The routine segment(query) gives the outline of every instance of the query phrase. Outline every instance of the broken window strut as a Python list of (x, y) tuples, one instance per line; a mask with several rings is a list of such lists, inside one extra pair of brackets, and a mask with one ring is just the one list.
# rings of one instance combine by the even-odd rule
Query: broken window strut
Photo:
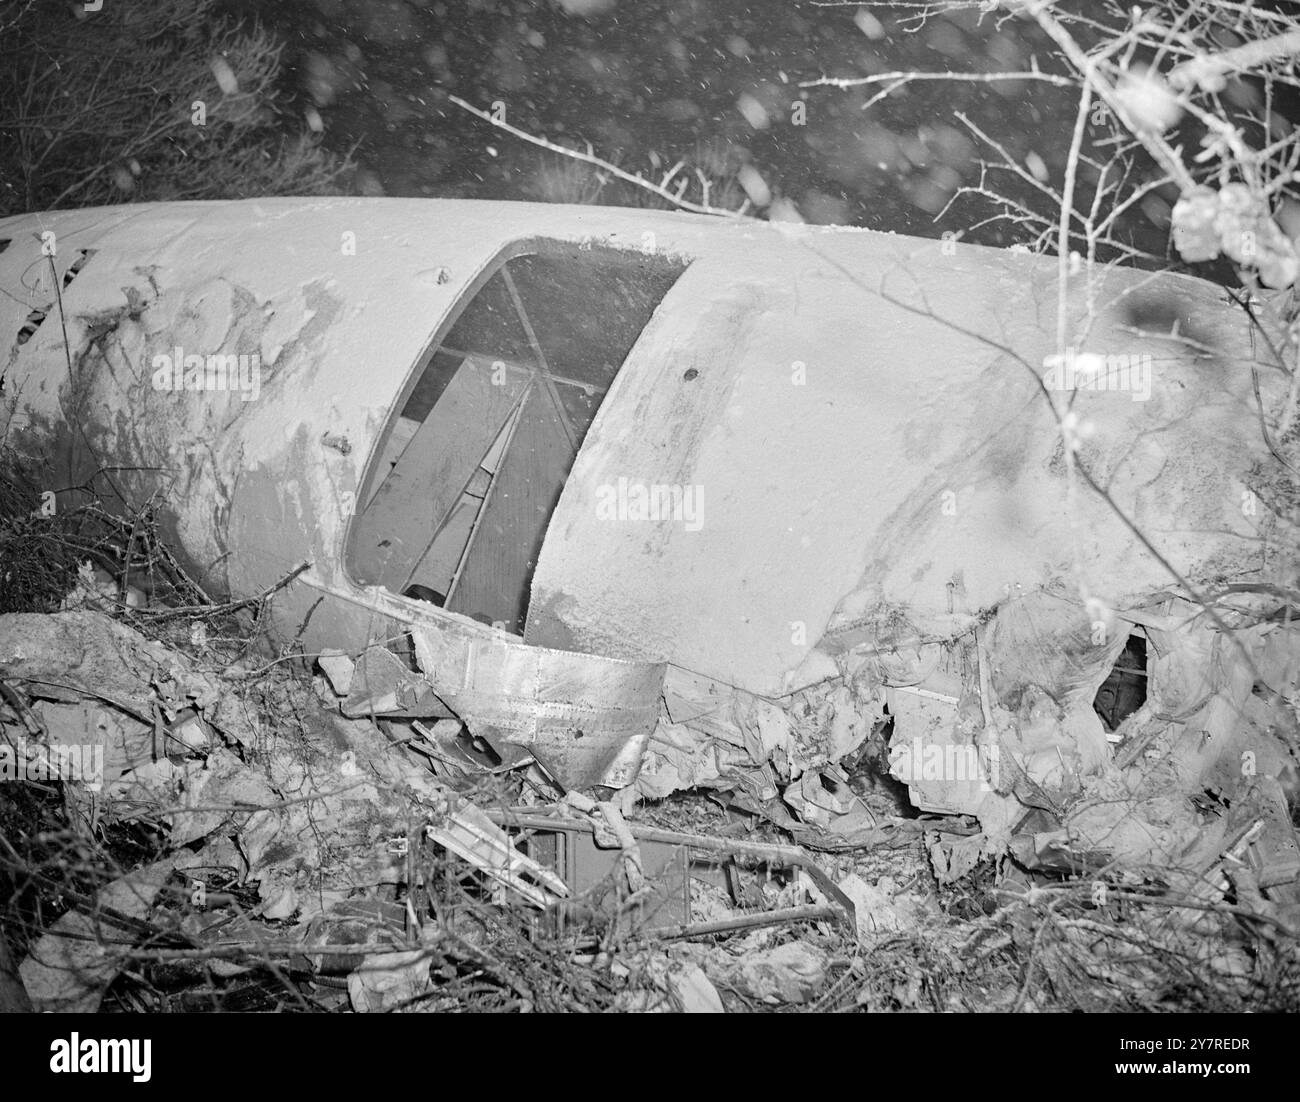
[[(543, 374), (555, 383), (581, 390), (589, 396), (596, 394), (604, 394), (608, 388), (558, 374), (549, 370), (542, 372), (522, 362), (499, 356), (495, 356), (494, 361), (499, 360), (509, 368), (523, 372)], [(473, 360), (481, 357), (477, 354), (444, 344), (439, 347), (438, 351), (453, 357)]]
[(553, 404), (571, 449), (576, 451), (578, 440), (551, 377), (551, 370), (527, 313), (520, 295), (507, 266), (502, 266), (501, 273), (505, 284), (510, 295), (518, 317), (524, 329), (537, 360), (537, 369), (540, 373), (549, 397)]

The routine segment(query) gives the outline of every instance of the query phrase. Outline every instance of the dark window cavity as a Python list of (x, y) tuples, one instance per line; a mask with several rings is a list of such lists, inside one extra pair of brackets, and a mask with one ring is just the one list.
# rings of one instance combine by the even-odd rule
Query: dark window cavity
[(349, 542), (347, 563), (354, 578), (523, 634), (532, 576), (546, 529), (576, 454), (614, 378), (661, 299), (684, 270), (684, 264), (647, 254), (537, 243), (501, 263), (471, 297), (415, 377), (372, 460)]

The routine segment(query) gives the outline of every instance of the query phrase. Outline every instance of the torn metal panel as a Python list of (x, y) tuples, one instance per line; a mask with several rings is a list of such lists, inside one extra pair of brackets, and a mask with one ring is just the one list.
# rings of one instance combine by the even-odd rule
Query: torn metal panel
[(348, 693), (342, 707), (343, 714), (348, 717), (381, 716), (389, 717), (452, 718), (456, 714), (439, 699), (428, 682), (408, 669), (392, 651), (373, 644), (362, 653), (353, 670)]
[(408, 744), (415, 750), (430, 757), (435, 774), (460, 779), (490, 773), (506, 772), (534, 762), (533, 756), (523, 747), (512, 744), (499, 743), (503, 753), (499, 753), (487, 740), (469, 733), (458, 719), (439, 720), (428, 727), (416, 720), (411, 723), (411, 729), (421, 736), (422, 741), (412, 741)]
[(975, 741), (974, 732), (960, 728), (958, 698), (908, 687), (887, 689), (888, 706), (895, 725), (889, 756), (890, 774), (908, 787), (910, 800), (919, 809), (940, 814), (976, 814), (990, 792), (996, 773), (996, 751), (990, 752)]
[(488, 637), (474, 625), (416, 623), (410, 626), (416, 660), (437, 694), (477, 734), (490, 741), (526, 747), (551, 776), (568, 789), (602, 785), (621, 789), (635, 780), (648, 739), (658, 720), (664, 672), (663, 664), (630, 662), (575, 652), (558, 651)]
[[(1218, 856), (1225, 839), (1257, 820), (1262, 824), (1248, 851), (1261, 881), (1275, 887), (1295, 882), (1297, 845), (1284, 790), (1294, 777), (1300, 749), (1293, 701), (1300, 660), (1300, 630), (1250, 619), (1229, 636), (1192, 602), (1173, 598), (1124, 616), (1144, 625), (1150, 648), (1148, 701), (1108, 736), (1090, 702), (1113, 660), (1124, 653), (1125, 634), (1096, 634), (1077, 604), (1040, 593), (1006, 605), (979, 643), (978, 709), (963, 713), (968, 695), (946, 703), (924, 697), (896, 711), (891, 763), (920, 808), (976, 815), (983, 829), (978, 838), (945, 845), (935, 864), (940, 877), (954, 878), (969, 867), (969, 856), (1010, 850), (1025, 866), (1083, 874), (1100, 871), (1120, 856), (1131, 867), (1148, 866), (1157, 877), (1191, 890)], [(983, 768), (979, 786), (966, 785), (972, 766)]]

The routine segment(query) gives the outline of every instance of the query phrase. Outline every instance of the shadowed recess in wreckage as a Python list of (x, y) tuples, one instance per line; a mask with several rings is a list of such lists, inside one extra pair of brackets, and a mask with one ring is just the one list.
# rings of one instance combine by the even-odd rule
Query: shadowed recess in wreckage
[[(270, 602), (273, 635), (321, 654), (347, 716), (383, 716), (468, 768), (501, 769), (535, 761), (562, 789), (629, 788), (648, 798), (703, 787), (805, 839), (862, 839), (880, 826), (848, 781), (845, 764), (874, 745), (919, 811), (975, 817), (977, 832), (939, 833), (931, 854), (941, 879), (959, 878), (983, 856), (1010, 852), (1030, 867), (1097, 869), (1117, 855), (1194, 882), (1247, 822), (1265, 821), (1254, 850), (1266, 885), (1300, 870), (1285, 798), (1294, 777), (1295, 681), (1300, 639), (1267, 583), (1270, 550), (1297, 544), (1279, 467), (1257, 430), (1247, 323), (1210, 284), (1119, 269), (1095, 273), (1090, 304), (1072, 297), (1067, 321), (1080, 343), (1063, 358), (1056, 344), (1057, 264), (1025, 254), (855, 230), (723, 221), (661, 212), (464, 201), (280, 200), (122, 207), (12, 218), (0, 224), (5, 443), (66, 502), (87, 492), (130, 509), (152, 500), (168, 537), (209, 593), (253, 596), (307, 564)], [(1054, 397), (1089, 425), (1074, 460), (1098, 488), (1073, 493)], [(1210, 617), (1150, 550), (1217, 603)], [(1281, 373), (1260, 371), (1263, 402), (1276, 401)], [(1129, 324), (1144, 315), (1178, 322), (1152, 331)]]

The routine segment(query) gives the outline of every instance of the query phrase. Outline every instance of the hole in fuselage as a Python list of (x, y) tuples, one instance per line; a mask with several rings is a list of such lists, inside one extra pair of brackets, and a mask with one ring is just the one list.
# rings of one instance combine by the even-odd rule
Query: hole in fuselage
[(1094, 710), (1100, 718), (1108, 731), (1114, 731), (1131, 715), (1145, 703), (1147, 695), (1147, 641), (1143, 635), (1135, 633), (1130, 635), (1112, 670), (1099, 688), (1093, 703)]

